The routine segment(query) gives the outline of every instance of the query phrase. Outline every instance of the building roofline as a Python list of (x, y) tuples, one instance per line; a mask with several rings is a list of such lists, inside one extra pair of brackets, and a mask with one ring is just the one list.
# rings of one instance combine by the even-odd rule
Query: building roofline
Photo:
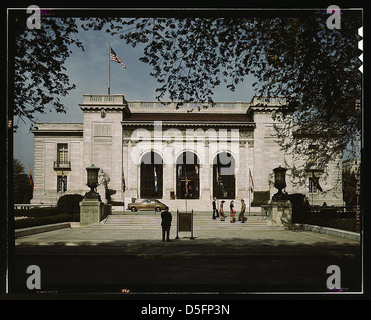
[(75, 134), (82, 135), (83, 133), (83, 123), (79, 122), (80, 123), (60, 122), (38, 122), (40, 123), (35, 123), (34, 127), (29, 131), (35, 135), (50, 134), (60, 134), (71, 135)]
[(152, 126), (156, 125), (156, 122), (161, 122), (161, 126), (199, 126), (197, 127), (206, 126), (214, 127), (216, 126), (231, 127), (229, 126), (250, 127), (255, 127), (256, 126), (255, 122), (232, 121), (223, 122), (215, 121), (160, 121), (162, 120), (155, 121), (151, 121), (145, 120), (141, 121), (138, 120), (134, 121), (121, 121), (122, 126)]

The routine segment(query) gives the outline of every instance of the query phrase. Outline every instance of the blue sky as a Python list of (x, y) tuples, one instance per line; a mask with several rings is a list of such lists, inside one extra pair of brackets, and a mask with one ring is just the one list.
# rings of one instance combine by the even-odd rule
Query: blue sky
[[(111, 94), (124, 94), (126, 100), (156, 101), (156, 88), (160, 86), (150, 74), (152, 67), (138, 60), (143, 54), (143, 46), (133, 48), (117, 37), (113, 37), (104, 31), (82, 31), (77, 35), (84, 45), (85, 51), (72, 46), (73, 52), (65, 63), (66, 73), (70, 78), (70, 83), (76, 84), (76, 88), (65, 97), (60, 97), (67, 110), (66, 114), (57, 113), (54, 111), (36, 115), (37, 122), (83, 122), (83, 115), (78, 105), (83, 102), (83, 94), (107, 94), (108, 78), (108, 42), (128, 68), (124, 69), (119, 63), (111, 62)], [(30, 122), (24, 123), (20, 120), (18, 132), (14, 136), (14, 157), (20, 160), (25, 168), (25, 172), (29, 173), (29, 168), (33, 169), (33, 134), (29, 132)], [(213, 101), (245, 101), (250, 102), (254, 94), (252, 86), (253, 79), (247, 78), (244, 82), (240, 83), (235, 92), (226, 89), (224, 84), (214, 90)]]

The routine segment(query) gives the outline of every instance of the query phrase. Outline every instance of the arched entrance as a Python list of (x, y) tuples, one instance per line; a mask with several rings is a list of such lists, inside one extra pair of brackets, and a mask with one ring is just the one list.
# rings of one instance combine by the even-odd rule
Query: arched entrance
[(140, 172), (140, 194), (141, 198), (158, 199), (162, 199), (163, 195), (163, 164), (162, 157), (157, 153), (152, 151), (144, 154), (141, 161)]
[(213, 197), (216, 197), (218, 199), (235, 199), (235, 159), (230, 153), (226, 152), (221, 152), (216, 155), (213, 162)]
[(176, 197), (179, 199), (199, 199), (199, 164), (200, 166), (199, 160), (196, 154), (190, 151), (186, 151), (178, 156), (176, 163)]

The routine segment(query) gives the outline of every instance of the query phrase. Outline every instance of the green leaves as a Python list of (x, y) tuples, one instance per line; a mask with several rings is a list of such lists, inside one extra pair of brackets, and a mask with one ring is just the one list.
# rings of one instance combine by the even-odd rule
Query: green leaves
[(23, 20), (16, 20), (15, 27), (15, 64), (14, 87), (15, 91), (13, 112), (15, 117), (23, 121), (28, 118), (33, 123), (36, 113), (45, 113), (47, 109), (65, 113), (65, 108), (60, 101), (60, 96), (66, 96), (70, 90), (75, 88), (74, 84), (70, 84), (68, 75), (65, 72), (66, 68), (64, 66), (65, 60), (72, 54), (71, 45), (73, 44), (82, 49), (84, 48), (81, 43), (76, 37), (78, 30), (75, 20), (71, 18), (63, 18), (43, 17), (42, 28), (30, 30), (26, 28)]
[[(329, 30), (326, 25), (327, 16), (320, 11), (308, 11), (307, 16), (295, 17), (279, 16), (266, 18), (262, 16), (258, 18), (158, 18), (126, 19), (116, 20), (109, 31), (113, 35), (120, 33), (120, 37), (133, 46), (141, 43), (145, 44), (143, 55), (140, 60), (154, 67), (151, 75), (155, 77), (160, 85), (157, 89), (159, 100), (163, 99), (167, 92), (171, 100), (186, 101), (212, 101), (213, 90), (223, 82), (232, 91), (249, 76), (254, 76), (257, 80), (253, 85), (258, 96), (286, 96), (290, 105), (282, 110), (283, 124), (278, 130), (281, 147), (285, 150), (302, 158), (307, 152), (306, 145), (315, 143), (327, 147), (320, 148), (318, 158), (325, 168), (330, 161), (338, 158), (360, 128), (360, 117), (354, 110), (355, 100), (361, 98), (361, 75), (358, 69), (360, 64), (357, 46), (358, 38), (357, 31), (361, 24), (361, 16), (359, 12), (346, 10), (342, 13), (341, 30)], [(291, 133), (294, 127), (300, 127), (300, 134), (292, 138)], [(102, 27), (106, 22), (97, 18), (93, 23)], [(296, 167), (292, 171), (306, 173)]]
[[(326, 23), (327, 15), (320, 11), (309, 11), (305, 17), (271, 16), (264, 17), (262, 13), (258, 18), (235, 17), (231, 18), (149, 18), (83, 18), (82, 30), (103, 30), (133, 46), (144, 44), (143, 56), (138, 59), (153, 67), (151, 74), (159, 82), (157, 100), (168, 99), (185, 102), (194, 101), (212, 101), (215, 88), (223, 84), (232, 91), (252, 75), (256, 80), (253, 86), (257, 95), (287, 97), (289, 104), (283, 111), (283, 124), (279, 130), (280, 142), (283, 149), (305, 153), (299, 138), (291, 139), (293, 124), (300, 127), (301, 133), (311, 133), (315, 127), (317, 143), (328, 147), (323, 149), (323, 161), (336, 158), (352, 140), (361, 127), (360, 114), (354, 111), (355, 100), (361, 98), (361, 73), (357, 70), (360, 65), (358, 45), (359, 38), (357, 31), (361, 24), (361, 14), (356, 10), (343, 10), (341, 20), (341, 29), (328, 29)], [(69, 83), (69, 78), (65, 73), (64, 62), (71, 52), (71, 44), (83, 49), (76, 37), (78, 30), (75, 20), (68, 18), (43, 18), (43, 29), (28, 30), (19, 22), (16, 28), (16, 62), (14, 115), (32, 120), (35, 112), (44, 112), (48, 108), (64, 113), (64, 108), (59, 99), (75, 87)]]

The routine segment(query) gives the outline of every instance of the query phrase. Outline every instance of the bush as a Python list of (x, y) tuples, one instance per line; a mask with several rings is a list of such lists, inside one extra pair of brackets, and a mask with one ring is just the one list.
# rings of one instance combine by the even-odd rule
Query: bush
[(267, 205), (269, 200), (270, 200), (270, 192), (268, 191), (254, 191), (254, 199), (251, 204), (252, 207), (258, 207), (262, 205)]
[(82, 195), (78, 194), (70, 194), (62, 196), (61, 196), (58, 201), (57, 206), (59, 213), (64, 214), (68, 214), (79, 213), (80, 211), (80, 203), (83, 199), (84, 198)]
[(120, 201), (122, 202), (118, 201), (112, 201), (109, 203), (113, 205), (111, 206), (124, 206), (124, 202)]
[(309, 203), (305, 195), (303, 194), (297, 193), (295, 194), (290, 194), (289, 193), (288, 198), (292, 205), (292, 222), (295, 223), (304, 223), (303, 220), (307, 217), (309, 208)]
[(32, 217), (24, 219), (15, 220), (14, 223), (14, 227), (15, 229), (19, 229), (31, 227), (44, 225), (53, 224), (64, 222), (76, 222), (80, 221), (80, 219), (79, 214), (60, 214), (52, 216), (36, 217)]
[(302, 223), (314, 225), (318, 226), (331, 228), (343, 230), (355, 232), (357, 232), (357, 222), (355, 218), (347, 219), (335, 219), (319, 217), (311, 217), (302, 222)]
[(38, 217), (53, 216), (59, 214), (59, 211), (57, 207), (43, 207), (45, 208), (41, 208), (21, 209), (14, 209), (14, 216), (17, 217), (23, 216), (32, 217)]
[(79, 203), (83, 200), (83, 196), (78, 194), (73, 194), (69, 195), (65, 195), (59, 198), (57, 205), (57, 207), (36, 208), (28, 209), (14, 209), (14, 216), (16, 217), (25, 216), (29, 218), (19, 219), (14, 221), (14, 225), (15, 229), (19, 229), (24, 228), (58, 223), (65, 222), (80, 222), (80, 208)]

